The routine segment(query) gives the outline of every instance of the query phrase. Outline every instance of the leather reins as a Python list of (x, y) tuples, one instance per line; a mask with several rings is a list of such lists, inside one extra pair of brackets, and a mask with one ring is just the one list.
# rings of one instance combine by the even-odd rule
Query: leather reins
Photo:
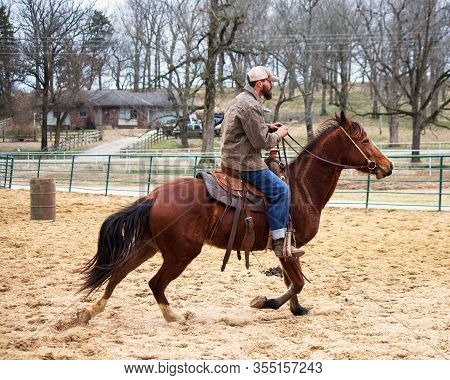
[[(304, 147), (289, 134), (289, 132), (287, 136), (296, 144), (310, 155), (319, 160), (326, 163), (346, 169), (362, 169), (367, 168), (371, 172), (376, 169), (378, 165), (374, 161), (370, 160), (364, 152), (360, 148), (342, 126), (338, 126), (346, 135), (366, 160), (366, 165), (356, 166), (350, 165), (346, 165), (334, 162), (318, 156)], [(283, 141), (283, 148), (285, 159), (287, 165), (287, 159), (286, 154), (285, 143), (298, 155), (300, 154), (287, 140), (283, 138), (282, 143)]]

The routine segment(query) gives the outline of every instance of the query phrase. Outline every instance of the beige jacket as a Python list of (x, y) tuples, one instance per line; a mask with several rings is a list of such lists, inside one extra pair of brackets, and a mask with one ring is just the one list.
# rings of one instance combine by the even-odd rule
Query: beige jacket
[(270, 134), (264, 120), (263, 101), (257, 94), (253, 88), (247, 84), (242, 92), (231, 101), (225, 113), (222, 125), (222, 143), (221, 154), (222, 164), (229, 168), (241, 171), (252, 171), (268, 169), (262, 157), (261, 150), (271, 148), (275, 146), (281, 141), (281, 137), (276, 131)]

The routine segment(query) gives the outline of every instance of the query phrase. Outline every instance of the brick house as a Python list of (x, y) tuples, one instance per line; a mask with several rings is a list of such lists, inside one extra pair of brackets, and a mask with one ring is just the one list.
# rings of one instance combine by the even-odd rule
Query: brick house
[[(62, 124), (64, 128), (73, 130), (90, 128), (92, 129), (100, 126), (118, 128), (148, 128), (152, 123), (165, 118), (176, 116), (176, 112), (174, 102), (170, 97), (170, 93), (166, 90), (154, 90), (146, 92), (134, 92), (122, 90), (97, 90), (93, 91), (84, 91), (79, 94), (77, 98), (77, 106), (69, 112)], [(53, 110), (48, 113), (48, 126), (51, 131), (56, 125), (56, 114)]]

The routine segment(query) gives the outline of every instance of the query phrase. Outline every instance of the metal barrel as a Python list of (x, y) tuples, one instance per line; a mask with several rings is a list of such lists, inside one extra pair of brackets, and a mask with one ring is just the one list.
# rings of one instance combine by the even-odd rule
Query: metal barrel
[(30, 180), (30, 212), (31, 220), (56, 220), (56, 190), (54, 178), (36, 178)]

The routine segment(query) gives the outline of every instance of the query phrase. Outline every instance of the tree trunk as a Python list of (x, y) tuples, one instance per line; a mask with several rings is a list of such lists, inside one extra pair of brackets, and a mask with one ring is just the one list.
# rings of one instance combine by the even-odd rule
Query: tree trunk
[(290, 98), (295, 96), (295, 91), (297, 84), (295, 71), (295, 67), (293, 64), (292, 66), (289, 70), (288, 81), (288, 97)]
[(189, 121), (188, 114), (189, 113), (187, 104), (182, 104), (183, 110), (183, 117), (180, 126), (180, 136), (181, 140), (182, 148), (187, 149), (189, 148), (189, 144), (187, 134), (187, 126)]
[(389, 127), (389, 136), (390, 146), (393, 147), (397, 145), (398, 145), (399, 139), (398, 131), (399, 125), (398, 115), (389, 115), (388, 119)]
[(412, 149), (411, 153), (413, 157), (412, 156), (411, 162), (416, 163), (421, 162), (419, 155), (420, 155), (420, 146), (422, 130), (424, 129), (425, 115), (420, 111), (416, 111), (418, 112), (414, 112), (413, 117), (412, 143)]
[(329, 70), (328, 73), (328, 81), (330, 85), (329, 86), (329, 100), (328, 104), (330, 105), (334, 105), (335, 102), (334, 97), (334, 85), (333, 87), (334, 81), (334, 75), (335, 75), (333, 70)]
[(102, 65), (99, 69), (98, 74), (98, 82), (99, 90), (102, 90), (102, 75), (103, 67)]
[(115, 84), (117, 90), (120, 90), (121, 88), (120, 77), (122, 69), (121, 67), (121, 63), (120, 59), (117, 59), (117, 65), (115, 68), (115, 72), (116, 77)]
[(41, 151), (48, 151), (48, 115), (49, 109), (48, 105), (49, 101), (49, 91), (48, 70), (44, 69), (44, 83), (42, 103), (42, 112), (41, 135)]
[(62, 123), (62, 119), (60, 115), (59, 114), (56, 121), (55, 132), (55, 136), (54, 141), (53, 148), (57, 150), (59, 148), (60, 144), (60, 140)]
[(224, 80), (223, 81), (224, 76), (224, 70), (223, 70), (225, 63), (225, 55), (223, 52), (219, 55), (218, 66), (218, 86), (219, 92), (220, 94), (224, 94), (224, 84), (223, 86)]
[(340, 77), (341, 85), (339, 93), (339, 104), (340, 110), (344, 110), (344, 112), (347, 108), (348, 94), (349, 89), (348, 70), (348, 65), (347, 58), (346, 56), (342, 56)]
[[(217, 18), (215, 14), (210, 14), (209, 19), (208, 39), (207, 37), (208, 45), (204, 76), (205, 76), (205, 88), (204, 111), (202, 146), (202, 152), (206, 153), (214, 151), (214, 116), (216, 92), (216, 63), (219, 52), (217, 48), (217, 44), (216, 37), (219, 26)], [(218, 9), (218, 1), (211, 1), (211, 13)], [(200, 163), (208, 165), (208, 159), (201, 159)]]
[(378, 78), (377, 71), (372, 69), (371, 74), (371, 80), (372, 86), (370, 86), (370, 94), (372, 101), (372, 113), (371, 118), (374, 119), (378, 118), (379, 108), (377, 93), (378, 92), (374, 90), (373, 86), (378, 86)]
[(41, 133), (41, 151), (48, 151), (48, 127), (47, 123), (48, 105), (48, 94), (46, 97), (45, 94), (42, 100), (43, 101), (42, 106), (42, 112)]
[(312, 105), (313, 97), (311, 93), (307, 93), (309, 94), (305, 94), (304, 98), (305, 112), (305, 120), (307, 135), (307, 139), (308, 141), (312, 141), (314, 137), (313, 125), (312, 116)]
[(321, 104), (321, 111), (320, 115), (322, 116), (327, 115), (326, 95), (327, 93), (327, 82), (325, 76), (322, 76), (321, 82), (322, 84), (322, 88), (321, 95), (322, 93)]
[(133, 81), (134, 79), (133, 87), (134, 91), (138, 91), (139, 90), (139, 86), (140, 72), (139, 73), (140, 67), (140, 50), (138, 46), (138, 42), (135, 42), (134, 52), (133, 73)]
[(202, 152), (214, 152), (214, 115), (216, 91), (216, 76), (215, 65), (217, 57), (214, 51), (214, 48), (209, 48), (207, 60), (205, 68), (205, 94), (204, 117), (203, 133)]

